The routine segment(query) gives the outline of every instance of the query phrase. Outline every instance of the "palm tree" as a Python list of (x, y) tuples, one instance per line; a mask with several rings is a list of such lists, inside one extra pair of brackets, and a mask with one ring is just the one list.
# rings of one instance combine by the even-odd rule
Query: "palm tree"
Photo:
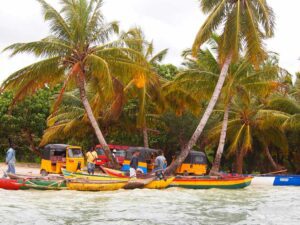
[(237, 96), (243, 96), (243, 92), (250, 93), (254, 96), (264, 97), (268, 95), (278, 88), (277, 82), (274, 81), (278, 73), (278, 67), (271, 65), (262, 65), (259, 69), (255, 70), (249, 62), (245, 59), (241, 59), (238, 63), (231, 65), (229, 69), (227, 78), (224, 85), (222, 92), (224, 108), (224, 114), (220, 136), (219, 143), (216, 154), (211, 171), (210, 170), (210, 175), (217, 174), (219, 170), (222, 156), (225, 144), (226, 136), (226, 132), (227, 128), (230, 109), (232, 99)]
[[(259, 102), (259, 98), (248, 92), (244, 92), (238, 96), (234, 96), (231, 102), (231, 107), (229, 113), (227, 132), (227, 138), (226, 142), (229, 146), (227, 155), (235, 155), (236, 159), (237, 173), (243, 173), (243, 162), (244, 158), (248, 152), (253, 150), (253, 144), (255, 140), (258, 144), (259, 142), (260, 147), (274, 168), (275, 169), (279, 168), (273, 159), (268, 148), (272, 145), (285, 151), (288, 149), (287, 140), (284, 131), (284, 125), (291, 119), (291, 115), (287, 113), (266, 107), (267, 106)], [(210, 139), (214, 139), (217, 141), (222, 129), (223, 122), (218, 123), (210, 131)]]
[(138, 74), (130, 81), (128, 83), (124, 90), (128, 93), (130, 92), (138, 93), (139, 105), (139, 112), (137, 118), (137, 126), (142, 129), (143, 135), (144, 147), (149, 148), (148, 131), (146, 117), (147, 112), (150, 107), (150, 100), (154, 101), (161, 102), (160, 89), (160, 84), (159, 80), (161, 80), (154, 67), (154, 66), (158, 64), (163, 60), (167, 53), (167, 49), (164, 49), (155, 54), (154, 53), (154, 46), (153, 42), (146, 41), (144, 34), (140, 28), (132, 28), (127, 32), (122, 35), (128, 47), (140, 53), (148, 64), (151, 69), (148, 76), (143, 73)]
[(105, 23), (101, 12), (102, 0), (62, 0), (62, 8), (60, 12), (56, 10), (44, 0), (38, 0), (42, 7), (45, 20), (49, 22), (51, 35), (39, 41), (24, 43), (17, 43), (10, 46), (4, 50), (12, 50), (11, 56), (15, 55), (19, 53), (32, 53), (38, 57), (43, 57), (44, 59), (26, 67), (10, 75), (2, 85), (4, 90), (10, 89), (15, 91), (15, 99), (16, 101), (29, 94), (46, 85), (51, 86), (63, 82), (63, 86), (57, 101), (56, 105), (58, 105), (66, 88), (77, 86), (79, 91), (81, 100), (88, 118), (100, 143), (104, 147), (106, 155), (113, 163), (115, 167), (118, 163), (111, 155), (104, 137), (100, 129), (89, 102), (87, 96), (85, 87), (87, 82), (92, 78), (96, 79), (98, 83), (98, 89), (105, 88), (108, 95), (112, 93), (113, 74), (134, 74), (147, 69), (147, 64), (143, 65), (143, 59), (138, 53), (131, 49), (125, 48), (120, 40), (109, 42), (112, 36), (118, 32), (118, 27), (117, 22)]
[(211, 13), (201, 27), (196, 36), (193, 46), (193, 55), (196, 55), (201, 45), (211, 38), (212, 34), (216, 31), (221, 30), (220, 37), (220, 42), (218, 52), (219, 63), (221, 66), (220, 75), (219, 77), (210, 101), (202, 117), (198, 126), (188, 143), (179, 156), (167, 169), (167, 173), (173, 172), (184, 160), (193, 146), (194, 146), (202, 132), (217, 102), (227, 75), (228, 69), (231, 62), (236, 62), (238, 59), (241, 51), (245, 54), (246, 58), (257, 67), (266, 57), (266, 53), (263, 44), (263, 39), (273, 35), (274, 21), (274, 17), (272, 9), (268, 5), (266, 0), (236, 0), (232, 1), (224, 0), (200, 0), (200, 7), (204, 13)]

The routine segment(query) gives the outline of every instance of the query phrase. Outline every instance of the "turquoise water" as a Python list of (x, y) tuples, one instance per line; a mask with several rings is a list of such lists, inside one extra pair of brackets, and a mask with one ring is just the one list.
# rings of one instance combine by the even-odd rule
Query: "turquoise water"
[(163, 190), (123, 190), (111, 192), (88, 192), (66, 191), (39, 191), (35, 190), (25, 191), (14, 191), (0, 190), (0, 224), (104, 224), (108, 225), (127, 224), (271, 224), (288, 224), (286, 225), (300, 224), (300, 187), (250, 187), (240, 190), (220, 190), (216, 189), (206, 190), (191, 190), (174, 188)]

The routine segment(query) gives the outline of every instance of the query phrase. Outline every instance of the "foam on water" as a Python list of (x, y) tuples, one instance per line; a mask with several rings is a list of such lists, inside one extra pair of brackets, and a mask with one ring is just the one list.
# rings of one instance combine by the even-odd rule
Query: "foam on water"
[(193, 190), (173, 188), (164, 190), (123, 190), (111, 192), (88, 192), (66, 191), (39, 191), (35, 190), (25, 191), (12, 191), (0, 190), (0, 224), (108, 224), (201, 224), (284, 224), (293, 225), (300, 224), (300, 187), (250, 187), (239, 190), (221, 190), (217, 189), (203, 190)]

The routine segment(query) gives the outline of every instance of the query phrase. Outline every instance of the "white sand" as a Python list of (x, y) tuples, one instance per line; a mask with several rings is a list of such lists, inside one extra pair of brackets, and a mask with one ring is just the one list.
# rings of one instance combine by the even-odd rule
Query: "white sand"
[[(40, 174), (40, 164), (32, 163), (18, 163), (17, 161), (16, 166), (16, 173), (21, 174), (38, 175)], [(7, 165), (4, 163), (0, 163), (0, 177), (4, 176), (3, 175), (3, 170), (6, 171), (7, 169)]]

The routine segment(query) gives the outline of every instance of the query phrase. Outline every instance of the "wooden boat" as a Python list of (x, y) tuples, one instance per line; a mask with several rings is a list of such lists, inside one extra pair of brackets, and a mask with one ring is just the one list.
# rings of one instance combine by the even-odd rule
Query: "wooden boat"
[(48, 190), (59, 190), (66, 189), (66, 182), (63, 176), (36, 176), (20, 174), (12, 174), (8, 173), (8, 175), (11, 179), (15, 181), (19, 184), (23, 184), (19, 188), (23, 190), (29, 189)]
[[(146, 184), (145, 184), (143, 188), (154, 189), (163, 189), (169, 186), (175, 178), (174, 176), (170, 177), (167, 177), (166, 180), (162, 179), (157, 180), (155, 175), (151, 174), (153, 175), (144, 175), (138, 176), (138, 181), (139, 179), (139, 178), (143, 177), (146, 179), (148, 178), (146, 177), (154, 178), (152, 181)], [(122, 178), (129, 178), (128, 174), (125, 172), (108, 168), (104, 167), (101, 167), (102, 170), (106, 173), (111, 176)], [(140, 188), (139, 186), (138, 188)]]
[(122, 171), (109, 168), (108, 168), (101, 166), (100, 168), (108, 175), (112, 176), (113, 177), (125, 178), (129, 178), (129, 176), (126, 172)]
[(177, 176), (170, 185), (169, 187), (177, 187), (195, 189), (207, 189), (211, 188), (230, 189), (237, 189), (244, 188), (250, 185), (253, 177), (249, 176)]
[(72, 179), (67, 182), (67, 186), (69, 190), (86, 191), (111, 191), (120, 189), (124, 187), (127, 183), (127, 181), (102, 181), (96, 180), (78, 179)]
[(4, 179), (0, 179), (0, 187), (1, 189), (12, 190), (18, 190), (23, 186), (25, 185), (21, 183), (16, 182), (18, 181), (16, 180), (8, 179), (2, 178)]
[(18, 179), (17, 182), (24, 185), (19, 188), (24, 190), (28, 189), (47, 190), (65, 190), (67, 189), (66, 182), (65, 180), (49, 180), (31, 179)]
[(259, 176), (254, 176), (253, 180), (252, 181), (252, 185), (257, 186), (296, 186), (300, 186), (300, 176), (298, 175), (263, 175)]
[(110, 181), (127, 181), (130, 179), (128, 178), (120, 178), (112, 176), (106, 175), (108, 174), (103, 174), (91, 175), (82, 173), (74, 172), (70, 172), (64, 169), (62, 169), (62, 172), (65, 178), (76, 178), (90, 180)]
[(51, 175), (45, 176), (37, 175), (21, 174), (17, 174), (7, 173), (8, 177), (12, 179), (30, 179), (47, 180), (64, 180), (65, 178), (63, 176), (59, 175)]

